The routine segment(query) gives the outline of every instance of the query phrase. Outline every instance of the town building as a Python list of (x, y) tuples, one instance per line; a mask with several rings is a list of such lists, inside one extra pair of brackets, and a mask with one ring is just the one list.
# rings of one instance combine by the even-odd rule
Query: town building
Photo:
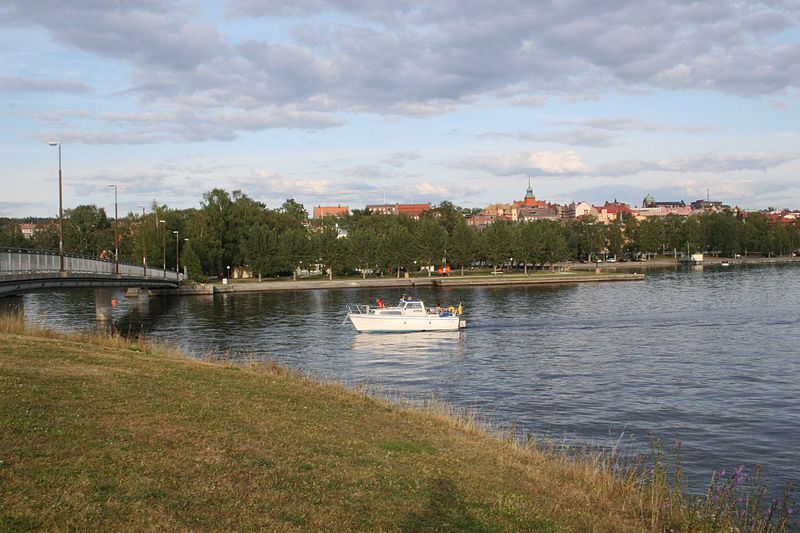
[[(516, 214), (518, 214), (521, 207), (530, 208), (547, 208), (548, 206), (547, 202), (537, 199), (534, 194), (529, 177), (529, 183), (523, 200), (519, 201), (514, 201), (511, 205)], [(517, 216), (512, 219), (517, 221)]]
[(565, 206), (564, 219), (576, 219), (591, 215), (597, 218), (598, 214), (596, 208), (587, 202), (583, 201), (578, 202), (574, 202)]
[(517, 220), (523, 222), (541, 220), (557, 220), (560, 218), (556, 203), (552, 206), (538, 206), (534, 207), (528, 206), (523, 206), (518, 209), (517, 216)]
[(36, 232), (40, 230), (39, 225), (34, 223), (19, 223), (18, 226), (18, 230), (22, 237), (26, 239), (32, 239)]
[(643, 200), (642, 207), (645, 208), (651, 208), (662, 207), (675, 209), (687, 207), (684, 201), (663, 201), (659, 202), (655, 201), (653, 197), (648, 193)]
[(394, 204), (383, 204), (367, 205), (366, 209), (373, 213), (380, 214), (397, 216), (400, 215), (404, 215), (414, 219), (418, 219), (424, 214), (431, 210), (431, 203), (413, 204), (402, 204), (396, 203)]
[(729, 205), (724, 204), (720, 201), (711, 201), (707, 199), (700, 199), (695, 201), (690, 204), (692, 211), (705, 211), (720, 212), (724, 210), (731, 209)]
[(643, 220), (652, 217), (665, 217), (669, 215), (688, 216), (692, 213), (692, 208), (683, 201), (672, 201), (658, 202), (654, 200), (649, 193), (644, 199), (640, 208), (632, 208), (633, 216), (638, 220)]
[(598, 222), (606, 225), (610, 224), (616, 220), (621, 220), (624, 213), (632, 215), (634, 214), (629, 205), (615, 200), (614, 202), (607, 202), (602, 206), (593, 206), (597, 213)]
[(336, 205), (338, 206), (323, 206), (315, 206), (313, 212), (313, 219), (322, 218), (328, 216), (332, 216), (337, 217), (342, 216), (346, 216), (349, 214), (349, 210), (348, 206)]

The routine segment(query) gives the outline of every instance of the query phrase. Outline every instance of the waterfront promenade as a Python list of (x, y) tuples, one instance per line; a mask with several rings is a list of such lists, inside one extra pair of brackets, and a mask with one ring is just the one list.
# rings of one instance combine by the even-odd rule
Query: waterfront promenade
[[(242, 280), (235, 279), (226, 284), (218, 282), (185, 284), (178, 289), (150, 290), (151, 295), (211, 295), (219, 293), (238, 293), (333, 289), (455, 287), (545, 285), (632, 281), (643, 281), (647, 269), (672, 268), (679, 266), (675, 259), (661, 257), (642, 262), (590, 263), (571, 263), (568, 270), (544, 271), (532, 271), (528, 274), (503, 272), (480, 274), (469, 273), (463, 277), (455, 271), (449, 276), (424, 276), (405, 278), (385, 277), (322, 279), (303, 279), (295, 280), (277, 279), (258, 282), (252, 279)], [(800, 263), (800, 257), (746, 257), (735, 259), (708, 256), (703, 260), (706, 266), (717, 266), (725, 260), (733, 266), (785, 263)]]
[(151, 291), (152, 295), (201, 295), (205, 294), (263, 292), (336, 289), (393, 288), (444, 287), (497, 286), (541, 285), (629, 281), (642, 281), (645, 275), (638, 273), (551, 272), (553, 273), (515, 274), (475, 275), (443, 277), (381, 278), (368, 278), (362, 279), (348, 278), (328, 280), (308, 280), (234, 281), (228, 284), (214, 283), (184, 285), (180, 289)]

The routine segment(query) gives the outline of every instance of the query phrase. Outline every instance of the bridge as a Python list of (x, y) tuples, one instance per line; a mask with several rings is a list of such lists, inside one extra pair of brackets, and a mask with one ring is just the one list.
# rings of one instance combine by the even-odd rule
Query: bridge
[(56, 252), (34, 250), (2, 248), (0, 252), (0, 297), (18, 295), (28, 292), (77, 288), (87, 288), (102, 289), (119, 287), (132, 288), (176, 288), (183, 277), (178, 272), (138, 265), (122, 263), (118, 264), (114, 261), (73, 255), (64, 255), (64, 266), (62, 271), (60, 255)]

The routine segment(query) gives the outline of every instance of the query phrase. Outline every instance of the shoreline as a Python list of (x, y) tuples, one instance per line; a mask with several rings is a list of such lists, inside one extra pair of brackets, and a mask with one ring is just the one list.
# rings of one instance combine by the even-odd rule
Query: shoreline
[[(787, 256), (769, 257), (747, 257), (735, 258), (706, 256), (703, 260), (702, 266), (708, 265), (717, 266), (726, 261), (732, 266), (797, 263), (800, 264), (800, 257)], [(628, 262), (600, 263), (600, 268), (605, 270), (610, 269), (617, 270), (621, 269), (632, 270), (638, 270), (652, 268), (661, 268), (680, 267), (686, 265), (681, 265), (673, 258), (659, 257), (657, 258), (639, 262)], [(590, 271), (595, 269), (597, 265), (593, 263), (573, 263), (572, 270)]]
[(637, 281), (643, 281), (646, 277), (640, 273), (624, 273), (602, 272), (598, 273), (576, 272), (562, 272), (523, 274), (508, 274), (502, 273), (495, 275), (475, 275), (442, 277), (349, 279), (247, 282), (236, 282), (228, 284), (189, 284), (173, 290), (150, 290), (149, 294), (154, 296), (165, 295), (176, 295), (180, 296), (242, 293), (275, 292), (305, 290), (355, 289), (371, 288), (464, 287), (491, 286), (545, 285), (562, 284)]
[[(496, 274), (477, 275), (471, 274), (463, 276), (456, 273), (445, 277), (438, 276), (402, 278), (368, 278), (364, 279), (346, 278), (329, 280), (319, 279), (309, 280), (235, 281), (229, 284), (213, 283), (193, 283), (184, 285), (177, 289), (154, 289), (149, 291), (150, 296), (211, 296), (218, 294), (272, 292), (307, 290), (356, 289), (373, 288), (459, 287), (541, 285), (634, 281), (644, 281), (646, 270), (653, 269), (682, 267), (675, 259), (662, 257), (641, 262), (593, 263), (572, 263), (569, 271), (534, 271), (528, 274), (500, 272)], [(744, 257), (736, 259), (721, 257), (705, 257), (703, 265), (718, 266), (724, 261), (728, 261), (731, 266), (800, 263), (800, 257)]]
[(524, 442), (458, 408), (435, 402), (422, 407), (388, 401), (336, 384), (323, 382), (270, 362), (241, 365), (191, 358), (177, 348), (152, 341), (89, 333), (67, 334), (25, 327), (23, 320), (0, 320), (0, 379), (16, 392), (0, 396), (10, 430), (0, 437), (5, 453), (0, 467), (0, 524), (13, 529), (48, 529), (67, 526), (83, 529), (181, 529), (243, 529), (430, 530), (450, 526), (465, 530), (624, 530), (735, 527), (734, 515), (719, 514), (725, 507), (696, 503), (659, 477), (591, 449), (572, 456), (568, 451), (534, 439)]

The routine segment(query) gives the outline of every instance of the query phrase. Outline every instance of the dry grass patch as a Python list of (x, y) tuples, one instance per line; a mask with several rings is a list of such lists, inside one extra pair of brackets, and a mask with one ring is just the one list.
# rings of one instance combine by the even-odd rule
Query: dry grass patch
[(420, 409), (390, 403), (332, 384), (320, 383), (271, 363), (239, 366), (188, 359), (172, 348), (105, 335), (64, 335), (23, 329), (20, 325), (0, 320), (0, 507), (0, 529), (146, 529), (503, 530), (582, 530), (623, 531), (662, 528), (667, 522), (652, 512), (648, 492), (637, 485), (638, 480), (615, 474), (613, 459), (550, 450), (488, 433), (485, 424), (472, 414), (433, 402)]

